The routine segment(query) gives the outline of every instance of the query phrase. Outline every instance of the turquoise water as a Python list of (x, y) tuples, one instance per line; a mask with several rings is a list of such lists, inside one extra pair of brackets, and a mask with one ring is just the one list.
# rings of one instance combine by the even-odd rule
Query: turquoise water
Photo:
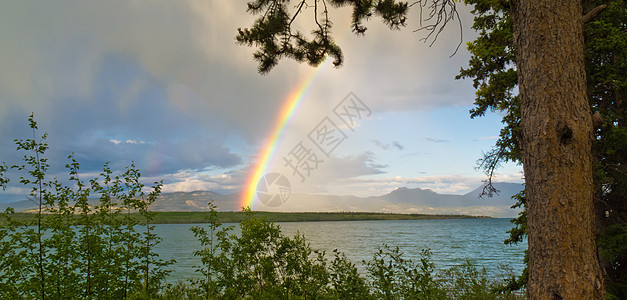
[[(517, 275), (522, 271), (524, 252), (527, 247), (526, 243), (515, 245), (504, 245), (503, 242), (508, 236), (507, 232), (512, 226), (508, 219), (460, 219), (458, 220), (420, 220), (309, 222), (278, 223), (285, 235), (292, 236), (298, 232), (302, 233), (313, 249), (326, 250), (329, 254), (334, 248), (341, 251), (362, 270), (362, 260), (370, 261), (378, 246), (384, 243), (393, 246), (397, 246), (404, 252), (405, 257), (417, 260), (422, 249), (431, 248), (432, 260), (438, 269), (442, 269), (463, 263), (467, 260), (478, 266), (486, 268), (489, 274), (494, 276), (502, 272), (499, 266), (506, 265)], [(200, 261), (191, 253), (200, 247), (189, 228), (197, 225), (189, 224), (164, 224), (155, 226), (155, 232), (164, 240), (155, 250), (164, 259), (174, 258), (178, 261), (172, 267), (173, 271), (169, 280), (187, 279), (198, 275), (194, 274), (194, 265), (199, 265)]]

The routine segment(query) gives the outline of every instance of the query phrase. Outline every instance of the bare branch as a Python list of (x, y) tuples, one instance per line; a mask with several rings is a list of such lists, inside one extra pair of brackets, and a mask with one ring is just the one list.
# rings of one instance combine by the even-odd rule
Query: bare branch
[[(410, 8), (416, 5), (420, 8), (419, 17), (420, 15), (420, 27), (412, 32), (427, 31), (426, 37), (419, 39), (426, 43), (430, 40), (429, 47), (433, 46), (433, 45), (448, 23), (457, 19), (460, 31), (460, 40), (455, 50), (450, 57), (454, 56), (457, 53), (463, 42), (463, 30), (460, 16), (456, 6), (455, 0), (419, 0), (409, 5)], [(424, 8), (427, 8), (428, 12), (426, 17), (423, 20)], [(423, 26), (423, 22), (431, 23)], [(428, 2), (432, 3), (427, 6)]]
[(500, 166), (500, 162), (504, 155), (506, 146), (502, 145), (502, 146), (492, 150), (488, 153), (484, 154), (483, 158), (479, 159), (479, 166), (477, 166), (477, 169), (484, 169), (488, 179), (482, 181), (487, 184), (485, 184), (479, 196), (482, 198), (486, 196), (489, 197), (493, 197), (494, 194), (498, 195), (499, 191), (493, 186), (492, 180), (494, 177), (494, 173), (496, 169)]

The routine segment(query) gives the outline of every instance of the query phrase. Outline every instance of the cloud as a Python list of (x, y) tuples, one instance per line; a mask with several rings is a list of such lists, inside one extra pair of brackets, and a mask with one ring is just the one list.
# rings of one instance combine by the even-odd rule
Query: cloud
[(388, 150), (392, 147), (396, 148), (398, 150), (403, 150), (405, 147), (398, 142), (396, 141), (391, 142), (390, 144), (386, 143), (383, 142), (377, 139), (371, 139), (372, 142), (378, 147), (384, 150)]
[(82, 153), (90, 153), (82, 155), (81, 160), (86, 161), (91, 165), (98, 167), (107, 160), (114, 161), (113, 166), (121, 169), (122, 165), (134, 161), (146, 176), (154, 176), (158, 174), (167, 174), (174, 173), (180, 170), (199, 170), (234, 167), (242, 163), (242, 158), (238, 155), (233, 153), (218, 140), (213, 140), (209, 138), (191, 138), (175, 142), (162, 141), (155, 143), (144, 143), (131, 140), (121, 143), (101, 143), (100, 148), (97, 143), (92, 147), (88, 146), (84, 149), (77, 149)]
[(318, 193), (325, 191), (331, 191), (336, 187), (351, 178), (358, 178), (364, 176), (383, 174), (388, 166), (377, 162), (376, 156), (371, 152), (365, 152), (360, 154), (341, 156), (337, 156), (325, 157), (323, 161), (319, 164), (317, 168), (308, 173), (300, 172), (305, 176), (301, 177), (288, 167), (273, 170), (286, 176), (293, 185), (295, 191)]
[[(55, 2), (13, 2), (0, 13), (0, 27), (4, 46), (0, 50), (0, 63), (3, 67), (0, 83), (0, 103), (9, 109), (0, 112), (0, 121), (16, 112), (20, 115), (30, 111), (41, 112), (60, 106), (88, 104), (103, 101), (113, 109), (126, 113), (147, 90), (158, 89), (160, 96), (173, 105), (174, 110), (202, 126), (229, 128), (241, 132), (246, 138), (256, 138), (275, 117), (275, 108), (282, 102), (287, 90), (277, 86), (295, 81), (285, 79), (286, 73), (263, 77), (255, 73), (255, 65), (250, 55), (251, 49), (235, 45), (233, 37), (236, 33), (236, 28), (248, 22), (244, 4), (227, 1), (153, 1), (148, 5), (125, 1), (87, 2), (62, 0)], [(59, 121), (60, 116), (51, 114), (50, 120)], [(155, 103), (151, 110), (158, 110), (159, 104)]]
[(393, 141), (395, 142), (392, 142), (392, 146), (393, 146), (399, 150), (404, 150), (405, 147), (398, 142), (397, 141)]
[(145, 144), (145, 142), (144, 141), (140, 141), (132, 140), (128, 139), (130, 140), (126, 140), (126, 143), (131, 144)]
[(229, 173), (213, 175), (202, 172), (198, 172), (191, 170), (181, 170), (176, 173), (167, 175), (163, 177), (164, 183), (163, 192), (176, 192), (181, 191), (185, 192), (200, 191), (199, 190), (217, 192), (223, 194), (236, 193), (240, 191), (241, 187), (241, 182), (237, 173)]
[(112, 139), (111, 138), (110, 142), (116, 145), (118, 145), (122, 143), (131, 144), (145, 144), (145, 141), (128, 140), (124, 141)]
[(410, 152), (412, 153), (408, 153), (404, 155), (404, 157), (408, 157), (419, 156), (431, 155), (433, 153), (425, 152)]
[[(414, 6), (409, 12), (407, 27), (399, 31), (390, 31), (388, 27), (375, 21), (367, 23), (368, 29), (364, 37), (356, 37), (351, 34), (344, 35), (337, 43), (344, 49), (345, 63), (344, 68), (328, 77), (327, 86), (333, 88), (340, 78), (348, 78), (353, 91), (361, 95), (366, 95), (373, 100), (370, 107), (374, 112), (431, 110), (438, 107), (464, 105), (472, 105), (474, 92), (471, 80), (454, 80), (455, 75), (459, 72), (460, 66), (465, 66), (470, 56), (463, 46), (457, 54), (450, 57), (460, 41), (460, 28), (454, 24), (450, 24), (440, 35), (432, 48), (419, 39), (426, 37), (424, 32), (415, 33), (411, 31), (421, 27), (420, 8)], [(469, 12), (471, 6), (457, 5), (464, 27), (464, 42), (472, 40), (477, 34), (467, 28), (472, 24), (472, 16)], [(335, 21), (335, 33), (349, 32), (350, 22)], [(343, 10), (347, 14), (335, 20), (350, 20), (349, 10)], [(371, 84), (356, 84), (366, 82)]]
[(389, 144), (386, 144), (382, 142), (381, 141), (376, 139), (372, 139), (371, 141), (378, 147), (384, 150), (388, 150), (389, 148)]
[(428, 137), (423, 139), (429, 142), (436, 143), (445, 143), (449, 142), (449, 140), (441, 139), (437, 139)]

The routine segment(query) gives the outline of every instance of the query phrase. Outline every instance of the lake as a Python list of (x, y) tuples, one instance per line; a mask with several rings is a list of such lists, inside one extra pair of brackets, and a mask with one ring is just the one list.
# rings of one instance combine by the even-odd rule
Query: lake
[[(384, 243), (393, 246), (398, 246), (404, 253), (404, 257), (418, 260), (421, 250), (425, 248), (431, 248), (432, 260), (436, 265), (436, 270), (462, 264), (467, 260), (480, 267), (485, 267), (489, 274), (493, 276), (499, 273), (499, 265), (508, 265), (517, 275), (522, 271), (524, 252), (527, 248), (526, 242), (518, 245), (504, 245), (503, 242), (508, 236), (507, 230), (513, 228), (508, 219), (449, 219), (442, 220), (361, 221), (305, 222), (276, 223), (280, 226), (284, 235), (292, 236), (298, 232), (302, 233), (313, 249), (326, 250), (329, 259), (333, 248), (342, 252), (363, 271), (362, 260), (370, 260), (379, 246)], [(156, 232), (164, 241), (155, 249), (162, 259), (175, 258), (177, 262), (171, 266), (173, 271), (168, 280), (186, 279), (197, 276), (194, 272), (194, 265), (200, 265), (200, 260), (191, 253), (200, 247), (199, 243), (188, 229), (196, 224), (159, 224), (154, 226)]]

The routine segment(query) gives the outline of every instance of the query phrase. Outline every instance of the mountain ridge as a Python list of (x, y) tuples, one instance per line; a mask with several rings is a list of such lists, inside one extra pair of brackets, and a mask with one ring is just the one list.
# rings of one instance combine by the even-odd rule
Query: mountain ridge
[[(439, 214), (457, 214), (484, 215), (494, 217), (511, 217), (516, 215), (519, 210), (509, 209), (515, 202), (510, 197), (524, 188), (521, 183), (494, 183), (496, 189), (501, 191), (498, 195), (485, 199), (479, 198), (483, 185), (465, 194), (460, 195), (450, 194), (440, 194), (428, 189), (400, 187), (388, 193), (378, 196), (361, 197), (349, 195), (292, 194), (286, 203), (281, 206), (273, 208), (259, 204), (254, 207), (255, 210), (262, 210), (292, 212), (337, 212), (342, 211)], [(211, 199), (220, 211), (239, 211), (239, 193), (225, 194), (209, 191), (194, 191), (190, 192), (181, 192), (163, 193), (151, 206), (151, 211), (209, 211), (207, 204)], [(8, 203), (0, 203), (0, 210), (4, 211), (9, 205), (17, 211), (27, 211), (37, 206), (32, 202), (28, 200)], [(94, 205), (97, 204), (97, 199), (93, 199)]]

